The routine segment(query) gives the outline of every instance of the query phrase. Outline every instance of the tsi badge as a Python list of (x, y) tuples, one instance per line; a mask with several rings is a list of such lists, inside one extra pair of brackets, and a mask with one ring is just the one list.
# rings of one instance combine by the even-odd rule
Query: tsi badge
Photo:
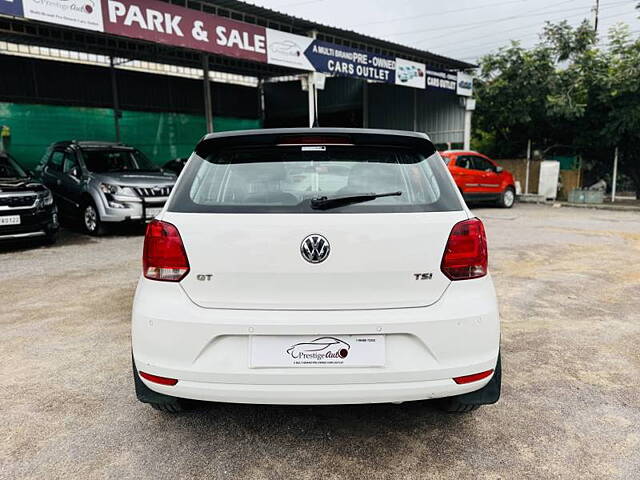
[(415, 280), (431, 280), (433, 276), (434, 275), (430, 272), (425, 272), (427, 273), (413, 273)]

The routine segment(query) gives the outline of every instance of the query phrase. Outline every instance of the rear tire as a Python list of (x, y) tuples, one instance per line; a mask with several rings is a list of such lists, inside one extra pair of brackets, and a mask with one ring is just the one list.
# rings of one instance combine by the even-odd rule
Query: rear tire
[(166, 413), (175, 414), (183, 412), (185, 409), (181, 402), (177, 399), (177, 401), (170, 403), (150, 403), (150, 406), (154, 409)]
[(481, 405), (470, 405), (462, 403), (456, 400), (456, 397), (448, 397), (450, 398), (445, 398), (438, 401), (438, 407), (441, 411), (452, 414), (459, 413), (467, 413), (478, 409)]
[(499, 199), (498, 204), (501, 208), (512, 208), (515, 203), (516, 198), (515, 191), (512, 187), (507, 187), (501, 194)]
[(44, 243), (44, 245), (50, 246), (56, 243), (58, 235), (58, 230), (51, 230), (46, 232), (43, 243)]
[(501, 387), (501, 358), (499, 353), (494, 374), (490, 381), (485, 386), (478, 390), (465, 394), (438, 399), (435, 403), (439, 409), (447, 413), (467, 413), (475, 410), (483, 405), (496, 403), (500, 397)]

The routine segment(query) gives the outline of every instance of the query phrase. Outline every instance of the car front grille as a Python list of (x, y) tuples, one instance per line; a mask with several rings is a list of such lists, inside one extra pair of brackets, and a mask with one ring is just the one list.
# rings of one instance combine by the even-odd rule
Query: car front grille
[(25, 208), (32, 207), (35, 203), (38, 196), (34, 194), (32, 195), (8, 196), (0, 196), (0, 207), (15, 208)]
[(138, 187), (134, 189), (139, 196), (147, 198), (152, 197), (150, 198), (157, 197), (164, 197), (168, 196), (171, 192), (172, 188), (171, 186), (164, 186), (160, 187)]

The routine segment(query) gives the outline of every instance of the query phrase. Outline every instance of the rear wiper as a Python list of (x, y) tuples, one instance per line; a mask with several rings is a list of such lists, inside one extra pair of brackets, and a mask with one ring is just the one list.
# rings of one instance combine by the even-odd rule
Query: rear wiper
[(402, 191), (395, 191), (397, 192), (381, 193), (371, 193), (330, 198), (325, 196), (311, 199), (310, 205), (312, 209), (326, 210), (327, 209), (336, 208), (352, 204), (370, 201), (383, 197), (398, 196), (402, 195)]

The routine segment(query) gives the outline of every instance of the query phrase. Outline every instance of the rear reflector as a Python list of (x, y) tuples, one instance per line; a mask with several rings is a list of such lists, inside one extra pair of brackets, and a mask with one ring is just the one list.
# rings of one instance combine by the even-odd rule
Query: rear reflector
[(170, 223), (154, 220), (147, 227), (144, 243), (143, 258), (143, 273), (146, 278), (161, 281), (177, 282), (183, 279), (188, 273), (190, 268), (185, 249), (178, 230), (175, 226)]
[(159, 384), (172, 386), (177, 384), (178, 380), (154, 375), (141, 371), (139, 371), (140, 376), (145, 379), (151, 382)]
[(483, 372), (465, 376), (457, 377), (453, 378), (456, 384), (465, 384), (470, 383), (481, 380), (490, 376), (494, 371), (493, 369)]
[(479, 278), (487, 274), (488, 255), (485, 231), (482, 222), (476, 218), (462, 221), (454, 225), (449, 237), (441, 263), (441, 270), (450, 280), (459, 280)]
[(289, 136), (284, 136), (280, 138), (278, 144), (281, 145), (353, 145), (353, 142), (350, 137), (337, 135), (291, 135)]

